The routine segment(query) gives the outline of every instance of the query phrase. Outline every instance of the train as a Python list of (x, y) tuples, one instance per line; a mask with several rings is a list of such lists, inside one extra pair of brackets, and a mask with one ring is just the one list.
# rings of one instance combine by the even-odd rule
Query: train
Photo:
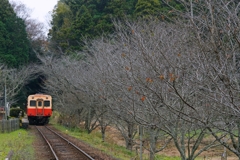
[(44, 94), (32, 94), (34, 95), (29, 95), (27, 101), (27, 114), (28, 120), (30, 125), (38, 125), (38, 124), (42, 125), (47, 124), (49, 123), (49, 119), (52, 115), (52, 98), (50, 95)]

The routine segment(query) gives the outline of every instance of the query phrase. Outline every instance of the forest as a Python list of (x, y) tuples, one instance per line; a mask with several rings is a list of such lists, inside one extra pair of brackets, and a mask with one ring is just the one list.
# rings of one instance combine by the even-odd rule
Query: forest
[[(194, 160), (205, 151), (218, 146), (223, 146), (230, 152), (240, 159), (240, 64), (240, 2), (236, 0), (87, 0), (59, 0), (52, 13), (51, 28), (46, 37), (41, 23), (31, 18), (27, 9), (23, 4), (11, 3), (7, 0), (0, 0), (0, 92), (6, 86), (8, 100), (12, 107), (21, 106), (24, 110), (26, 98), (29, 94), (41, 92), (51, 94), (54, 100), (54, 110), (60, 113), (61, 120), (74, 128), (83, 122), (89, 134), (97, 128), (101, 128), (102, 140), (106, 139), (106, 128), (113, 125), (121, 134), (125, 141), (125, 146), (128, 150), (132, 150), (138, 145), (149, 151), (149, 159), (153, 160), (156, 154), (163, 152), (167, 145), (173, 142), (182, 160)], [(143, 145), (147, 141), (149, 145)]]

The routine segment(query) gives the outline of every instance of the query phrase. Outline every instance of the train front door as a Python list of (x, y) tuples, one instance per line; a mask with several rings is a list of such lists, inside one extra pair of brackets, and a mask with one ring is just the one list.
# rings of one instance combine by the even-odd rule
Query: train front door
[(43, 116), (44, 114), (43, 101), (42, 99), (37, 99), (37, 105), (36, 103), (37, 107), (37, 116)]

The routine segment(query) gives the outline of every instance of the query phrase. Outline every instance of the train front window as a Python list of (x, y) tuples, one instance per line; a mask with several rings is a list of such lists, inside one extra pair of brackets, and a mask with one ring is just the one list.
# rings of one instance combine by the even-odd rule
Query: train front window
[(46, 107), (50, 107), (50, 101), (44, 101), (44, 106)]
[(38, 101), (38, 107), (42, 106), (42, 101)]
[(36, 101), (34, 100), (30, 100), (30, 106), (35, 107), (36, 105)]

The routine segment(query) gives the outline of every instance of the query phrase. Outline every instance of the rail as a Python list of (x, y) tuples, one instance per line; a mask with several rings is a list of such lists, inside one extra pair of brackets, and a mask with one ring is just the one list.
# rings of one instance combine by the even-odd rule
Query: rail
[[(78, 159), (90, 160), (94, 160), (92, 157), (78, 147), (74, 144), (51, 129), (45, 126), (40, 126), (42, 127), (36, 126), (37, 130), (41, 133), (42, 137), (43, 137), (50, 148), (56, 160), (64, 159), (61, 157), (68, 155), (71, 156), (75, 155), (76, 156), (72, 158), (82, 157)], [(74, 151), (71, 149), (67, 149), (68, 147), (73, 148), (74, 148)], [(62, 152), (64, 146), (64, 156)], [(61, 141), (56, 139), (59, 138), (60, 138), (62, 142), (59, 142)], [(56, 138), (52, 135), (54, 134), (57, 138)], [(69, 157), (64, 157), (67, 158), (71, 158)], [(59, 147), (60, 149), (60, 150), (58, 149)], [(74, 152), (74, 154), (72, 153)]]

